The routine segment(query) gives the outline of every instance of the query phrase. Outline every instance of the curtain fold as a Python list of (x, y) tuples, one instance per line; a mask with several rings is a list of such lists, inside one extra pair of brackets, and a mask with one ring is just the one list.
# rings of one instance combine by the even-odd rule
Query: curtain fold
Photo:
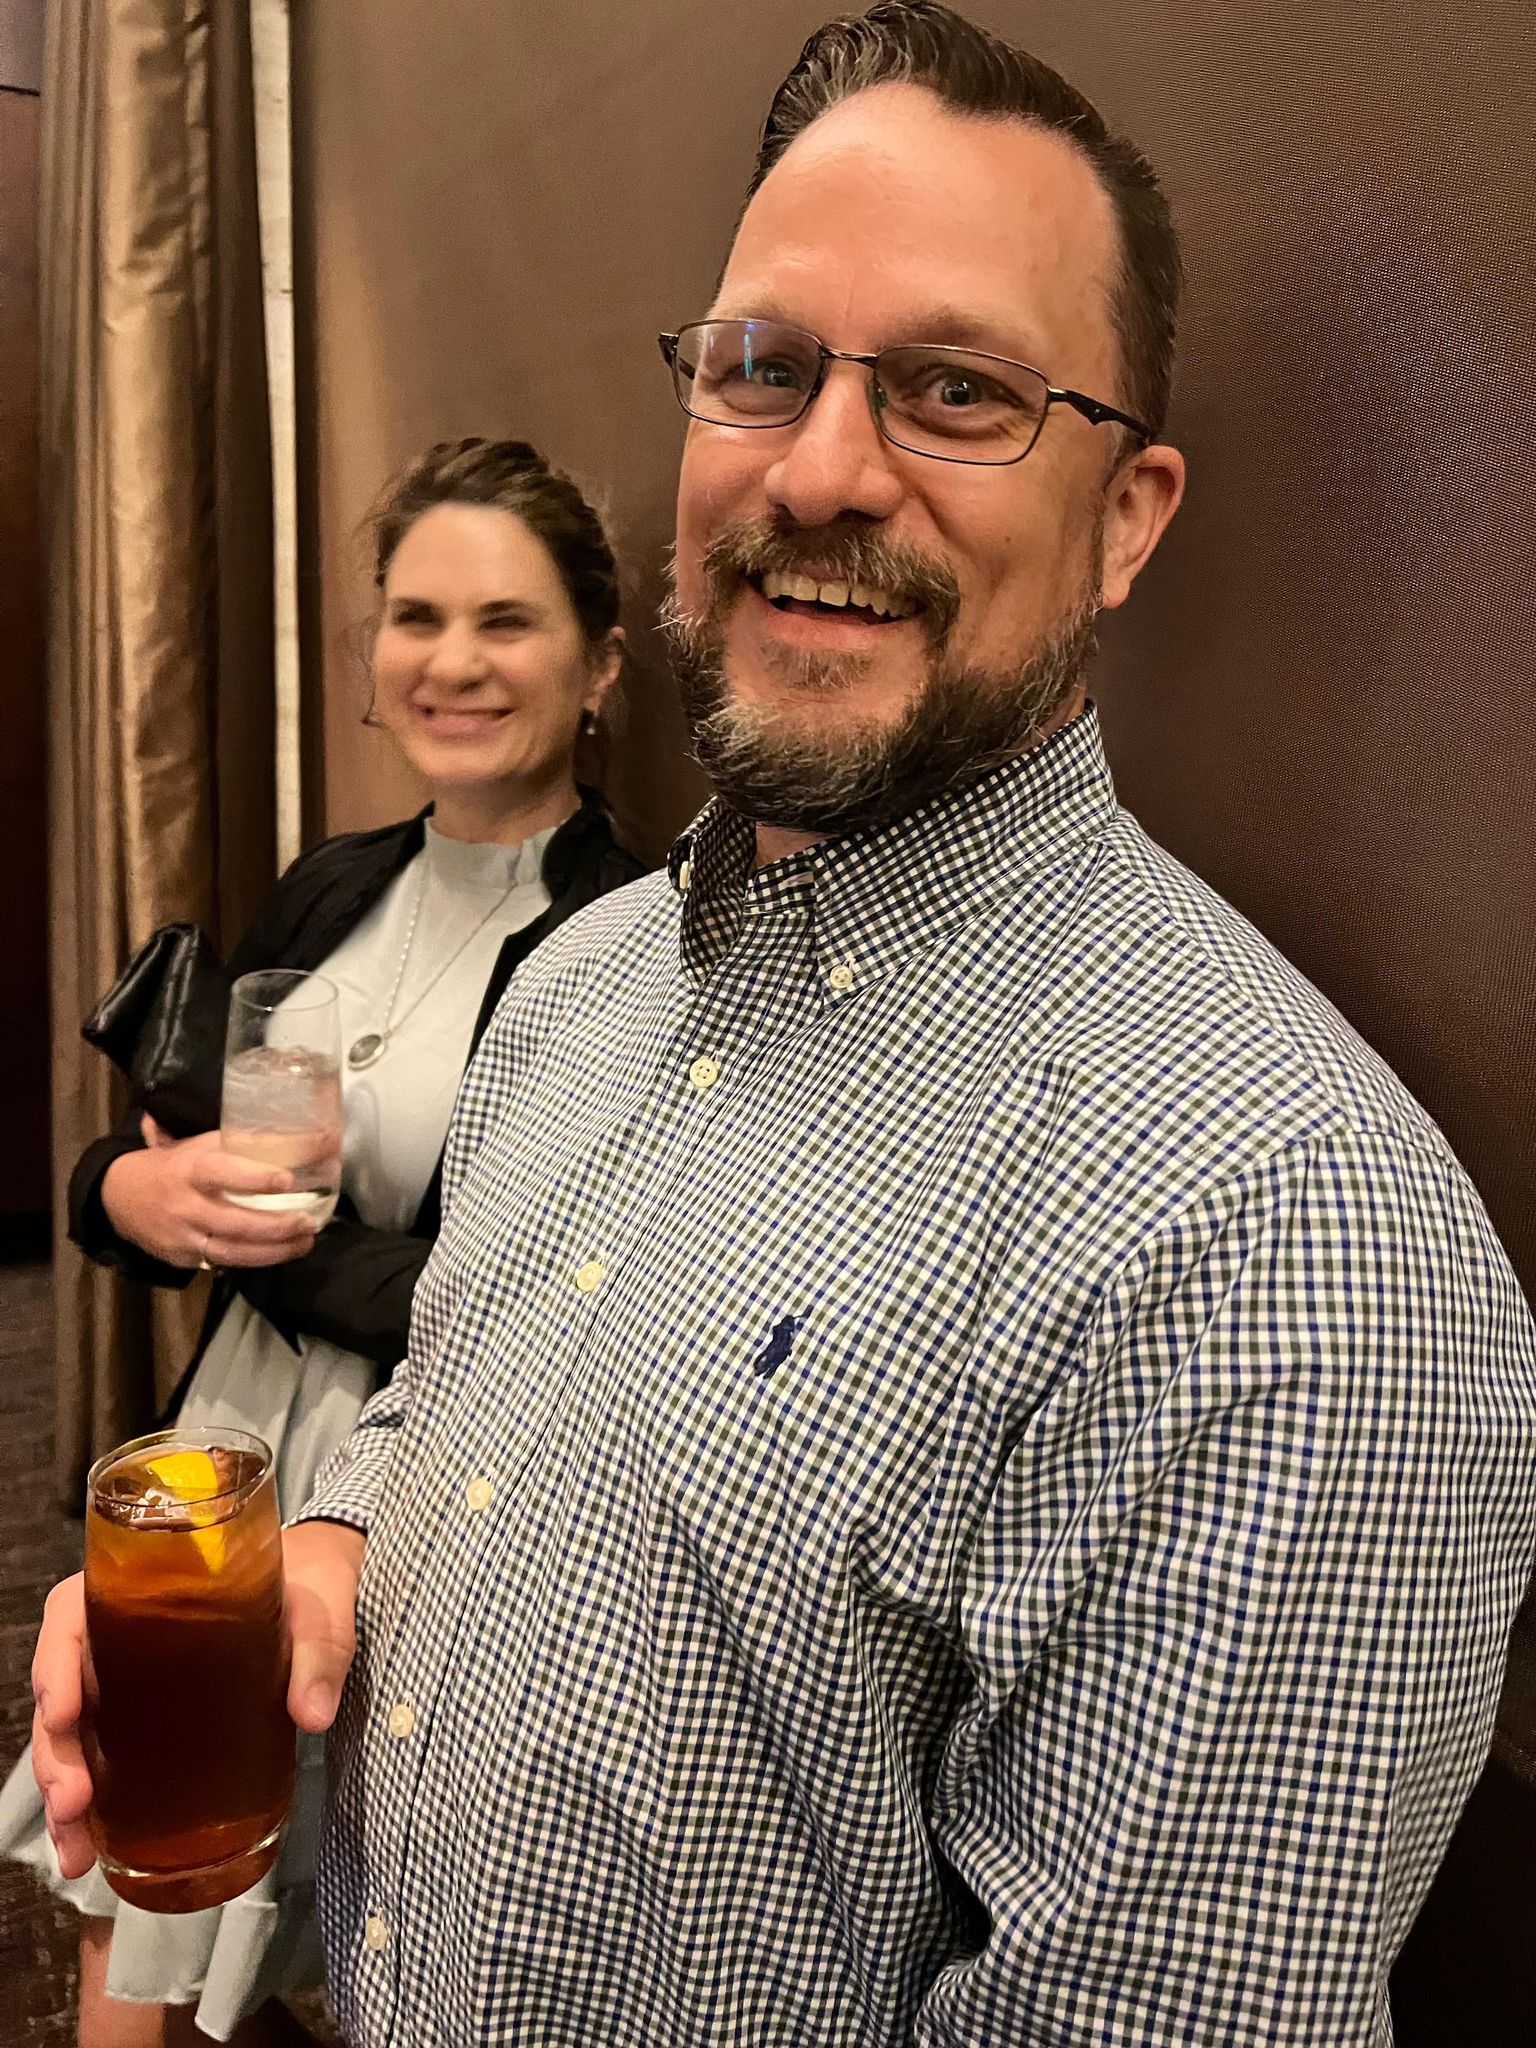
[(78, 1151), (122, 1110), (122, 1092), (106, 1063), (79, 1040), (78, 1023), (149, 930), (170, 919), (191, 918), (227, 944), (271, 881), (274, 859), (270, 488), (247, 0), (55, 0), (48, 11), (41, 176), (42, 487), (49, 588), (50, 858), (58, 1398), (55, 1480), (64, 1503), (77, 1508), (89, 1460), (150, 1421), (191, 1345), (202, 1291), (152, 1297), (87, 1264), (62, 1235), (63, 1194)]

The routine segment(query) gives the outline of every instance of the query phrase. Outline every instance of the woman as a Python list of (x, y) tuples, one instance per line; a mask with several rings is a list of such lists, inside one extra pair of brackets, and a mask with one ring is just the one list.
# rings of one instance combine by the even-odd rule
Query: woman
[[(431, 788), (431, 811), (399, 825), (327, 841), (290, 867), (230, 963), (235, 972), (276, 965), (321, 970), (340, 990), (346, 1135), (341, 1212), (319, 1235), (290, 1215), (235, 1206), (226, 1194), (280, 1189), (290, 1182), (222, 1151), (218, 1133), (172, 1141), (151, 1123), (88, 1147), (71, 1182), (72, 1235), (90, 1255), (150, 1284), (183, 1284), (200, 1265), (221, 1269), (207, 1325), (179, 1407), (184, 1421), (245, 1425), (273, 1444), (284, 1514), (302, 1504), (318, 1464), (347, 1433), (378, 1380), (404, 1355), (410, 1296), (438, 1226), (441, 1149), (463, 1068), (519, 960), (576, 909), (643, 872), (615, 839), (598, 798), (573, 778), (577, 734), (590, 730), (622, 663), (617, 570), (599, 519), (574, 487), (524, 443), (469, 440), (435, 447), (405, 470), (373, 517), (379, 609), (369, 722), (384, 727)], [(206, 2036), (251, 2044), (304, 2038), (270, 1994), (321, 1980), (311, 1908), (320, 1748), (304, 1739), (291, 1829), (276, 1871), (242, 1898), (206, 1914), (161, 1917), (120, 1905), (96, 1871), (71, 1885), (58, 1878), (25, 1762), (0, 1796), (0, 1845), (40, 1868), (82, 1910), (81, 2048), (147, 2048)]]

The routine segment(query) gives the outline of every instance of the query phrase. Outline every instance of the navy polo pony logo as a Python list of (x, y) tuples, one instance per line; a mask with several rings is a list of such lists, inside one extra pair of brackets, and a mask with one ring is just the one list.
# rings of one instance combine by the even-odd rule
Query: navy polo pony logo
[(783, 1364), (790, 1356), (795, 1335), (803, 1326), (805, 1318), (786, 1316), (773, 1326), (767, 1343), (751, 1364), (755, 1375), (764, 1376)]

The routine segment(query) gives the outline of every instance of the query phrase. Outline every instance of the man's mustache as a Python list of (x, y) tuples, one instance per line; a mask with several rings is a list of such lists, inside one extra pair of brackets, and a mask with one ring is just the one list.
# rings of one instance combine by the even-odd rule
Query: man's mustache
[(877, 589), (915, 608), (922, 628), (934, 647), (944, 644), (958, 614), (960, 595), (957, 581), (947, 567), (902, 544), (889, 541), (869, 527), (844, 519), (813, 528), (786, 523), (768, 516), (723, 530), (709, 545), (701, 563), (709, 611), (719, 620), (747, 581), (758, 581), (766, 574), (799, 574)]

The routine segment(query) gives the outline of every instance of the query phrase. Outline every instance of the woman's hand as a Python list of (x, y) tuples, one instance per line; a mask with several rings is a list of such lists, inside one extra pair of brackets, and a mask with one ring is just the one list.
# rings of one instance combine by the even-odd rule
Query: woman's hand
[(147, 1149), (123, 1154), (111, 1163), (101, 1181), (101, 1200), (114, 1230), (164, 1262), (177, 1266), (263, 1267), (284, 1263), (308, 1253), (315, 1240), (315, 1222), (301, 1212), (248, 1210), (224, 1199), (230, 1193), (277, 1193), (291, 1190), (294, 1176), (282, 1170), (261, 1166), (224, 1150), (219, 1132), (179, 1140), (169, 1137), (147, 1115), (141, 1123)]

